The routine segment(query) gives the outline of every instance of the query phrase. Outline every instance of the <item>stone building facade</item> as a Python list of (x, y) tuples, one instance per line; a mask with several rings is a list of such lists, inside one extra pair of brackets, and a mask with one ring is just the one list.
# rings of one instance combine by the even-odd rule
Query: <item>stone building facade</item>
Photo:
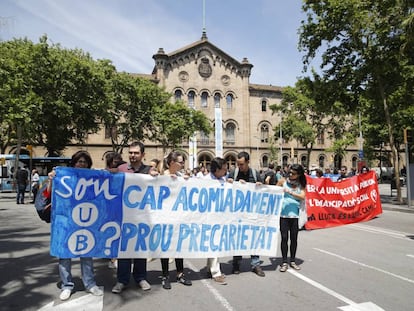
[[(203, 31), (201, 39), (189, 45), (170, 53), (165, 53), (161, 47), (153, 57), (155, 64), (152, 74), (137, 74), (140, 76), (149, 79), (172, 94), (172, 100), (182, 99), (191, 107), (205, 113), (216, 131), (207, 136), (198, 132), (195, 140), (184, 139), (182, 147), (187, 157), (186, 167), (204, 166), (209, 167), (210, 160), (217, 155), (217, 143), (221, 146), (218, 154), (227, 159), (229, 166), (234, 165), (239, 151), (247, 151), (250, 155), (251, 166), (260, 169), (266, 169), (270, 161), (276, 164), (295, 163), (307, 164), (307, 154), (305, 148), (294, 141), (286, 142), (280, 138), (280, 133), (274, 133), (274, 129), (280, 122), (280, 115), (271, 113), (270, 104), (281, 103), (283, 88), (278, 86), (253, 84), (249, 79), (253, 66), (245, 57), (240, 62), (211, 43)], [(332, 153), (324, 151), (330, 144), (328, 137), (321, 136), (316, 143), (309, 162), (311, 167), (332, 167), (338, 163), (353, 167), (357, 166), (358, 155), (357, 146), (351, 147), (345, 157), (338, 162)], [(111, 150), (111, 140), (105, 134), (105, 128), (98, 133), (89, 136), (85, 146), (70, 146), (64, 151), (67, 157), (80, 148), (87, 149), (92, 155), (95, 168), (104, 167), (104, 154)], [(147, 163), (153, 158), (163, 159), (162, 146), (145, 141)], [(123, 157), (126, 161), (129, 155), (124, 151)], [(221, 130), (221, 138), (217, 140), (217, 134)], [(219, 111), (220, 118), (216, 117)]]

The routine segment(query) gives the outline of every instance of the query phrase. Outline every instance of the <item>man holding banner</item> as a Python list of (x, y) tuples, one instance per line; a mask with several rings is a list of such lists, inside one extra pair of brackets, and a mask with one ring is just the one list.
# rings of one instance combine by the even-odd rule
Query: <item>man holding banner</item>
[[(146, 278), (147, 266), (147, 258), (135, 258), (133, 259), (118, 259), (117, 278), (117, 282), (111, 291), (114, 293), (121, 293), (125, 286), (129, 283), (131, 275), (131, 265), (133, 260), (133, 271), (132, 273), (135, 280), (141, 288), (144, 291), (152, 289)], [(158, 172), (149, 165), (145, 165), (142, 161), (145, 155), (145, 147), (143, 143), (137, 141), (130, 144), (129, 151), (129, 159), (130, 163), (124, 163), (118, 167), (118, 171), (128, 173), (150, 174), (153, 176), (157, 176)]]
[[(256, 170), (249, 167), (249, 154), (246, 152), (240, 152), (237, 157), (237, 167), (233, 171), (229, 173), (228, 180), (229, 182), (238, 181), (242, 183), (251, 183), (262, 184), (263, 182), (260, 175)], [(251, 263), (252, 271), (259, 276), (264, 277), (265, 275), (260, 265), (260, 257), (257, 255), (251, 255)], [(240, 263), (243, 256), (233, 256), (233, 274), (240, 274)]]

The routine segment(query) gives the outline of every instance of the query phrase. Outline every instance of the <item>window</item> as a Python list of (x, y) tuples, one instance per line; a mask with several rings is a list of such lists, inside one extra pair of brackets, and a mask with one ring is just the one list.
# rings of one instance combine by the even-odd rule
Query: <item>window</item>
[(268, 156), (264, 155), (261, 162), (262, 162), (262, 167), (268, 167), (269, 165), (269, 160)]
[(262, 124), (260, 128), (260, 139), (262, 143), (268, 143), (269, 139), (269, 126), (266, 124)]
[(201, 107), (205, 108), (208, 107), (208, 93), (206, 92), (202, 92), (201, 97)]
[(190, 91), (188, 94), (188, 105), (190, 108), (194, 108), (195, 106), (195, 101), (194, 103), (195, 97), (195, 93), (194, 91)]
[(182, 96), (182, 91), (180, 90), (176, 90), (174, 94), (175, 98), (175, 101), (181, 100)]
[(115, 138), (117, 135), (117, 129), (114, 125), (114, 127), (111, 127), (105, 126), (105, 139)]
[(358, 160), (358, 156), (354, 155), (352, 158), (352, 167), (354, 168), (358, 167), (357, 164)]
[(232, 94), (228, 94), (226, 97), (226, 99), (227, 109), (231, 109), (233, 106), (233, 96)]
[(324, 137), (324, 133), (323, 131), (319, 131), (317, 138), (317, 143), (322, 145), (325, 144)]
[(200, 132), (200, 143), (203, 145), (209, 145), (210, 141), (209, 143), (209, 136), (204, 133), (205, 132)]
[(219, 93), (215, 93), (214, 98), (215, 109), (216, 108), (220, 108), (220, 103), (221, 95)]
[(325, 166), (325, 157), (324, 155), (320, 155), (318, 160), (319, 164), (320, 169), (321, 168), (324, 168)]
[(264, 112), (266, 111), (267, 107), (267, 103), (264, 99), (261, 104), (261, 111)]
[(301, 158), (301, 164), (303, 167), (307, 167), (307, 157), (306, 155), (302, 155)]
[(228, 123), (226, 126), (225, 130), (226, 140), (227, 143), (234, 144), (235, 142), (235, 125), (232, 123)]

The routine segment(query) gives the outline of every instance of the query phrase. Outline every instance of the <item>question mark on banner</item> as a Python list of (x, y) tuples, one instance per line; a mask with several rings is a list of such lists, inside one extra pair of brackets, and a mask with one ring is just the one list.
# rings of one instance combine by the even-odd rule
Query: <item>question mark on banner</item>
[(106, 240), (105, 245), (105, 252), (104, 250), (105, 255), (109, 256), (111, 251), (111, 246), (112, 242), (118, 238), (119, 238), (120, 234), (120, 227), (118, 223), (114, 222), (108, 222), (103, 225), (100, 230), (102, 232), (106, 232), (109, 228), (113, 228), (115, 229), (115, 233)]

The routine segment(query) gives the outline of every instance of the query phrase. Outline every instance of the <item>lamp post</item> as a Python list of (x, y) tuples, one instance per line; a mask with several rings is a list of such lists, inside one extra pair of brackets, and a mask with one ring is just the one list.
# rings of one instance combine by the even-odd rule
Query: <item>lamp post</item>
[(279, 136), (280, 153), (280, 166), (283, 167), (283, 143), (282, 126), (282, 111), (280, 114), (280, 119)]

